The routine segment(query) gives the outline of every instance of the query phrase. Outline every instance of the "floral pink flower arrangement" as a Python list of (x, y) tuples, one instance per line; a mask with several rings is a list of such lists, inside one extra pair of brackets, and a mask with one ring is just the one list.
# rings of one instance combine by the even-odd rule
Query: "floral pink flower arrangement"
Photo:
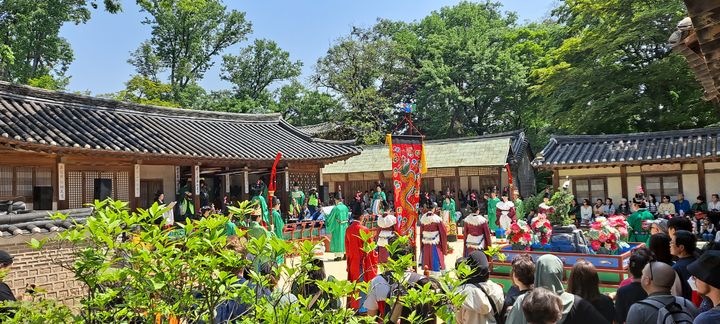
[(531, 223), (531, 228), (537, 237), (538, 241), (539, 241), (540, 245), (545, 245), (549, 243), (550, 237), (552, 233), (552, 226), (546, 215), (541, 213), (534, 218)]
[(518, 220), (517, 222), (513, 223), (507, 231), (506, 234), (508, 241), (512, 245), (514, 249), (529, 249), (529, 247), (532, 242), (532, 230), (525, 220)]
[(622, 232), (624, 229), (625, 237), (627, 237), (627, 223), (622, 216), (612, 216), (609, 218), (599, 217), (592, 223), (588, 232), (588, 237), (590, 240), (592, 250), (599, 254), (611, 254), (615, 253), (622, 247), (627, 247), (628, 245), (622, 240), (623, 236)]

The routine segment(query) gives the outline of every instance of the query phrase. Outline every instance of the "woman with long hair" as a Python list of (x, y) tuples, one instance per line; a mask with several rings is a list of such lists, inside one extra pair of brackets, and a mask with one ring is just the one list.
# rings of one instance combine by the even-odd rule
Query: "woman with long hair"
[(612, 322), (615, 316), (615, 309), (612, 300), (607, 296), (600, 293), (599, 286), (599, 278), (595, 266), (591, 263), (585, 260), (578, 260), (573, 267), (569, 278), (567, 291), (584, 299), (591, 303), (596, 309), (608, 322)]

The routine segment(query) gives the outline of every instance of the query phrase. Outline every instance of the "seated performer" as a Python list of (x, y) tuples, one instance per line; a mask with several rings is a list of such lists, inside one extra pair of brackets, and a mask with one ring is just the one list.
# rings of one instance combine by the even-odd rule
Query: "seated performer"
[(506, 230), (509, 229), (511, 224), (516, 221), (515, 204), (511, 201), (509, 201), (507, 193), (503, 193), (501, 201), (497, 203), (496, 208), (497, 209), (496, 214), (496, 225)]
[(397, 223), (397, 218), (391, 213), (386, 212), (378, 216), (377, 223), (379, 230), (376, 235), (378, 256), (378, 263), (386, 263), (389, 255), (386, 247), (391, 239), (397, 236), (395, 227)]
[(464, 251), (464, 256), (466, 256), (474, 250), (486, 250), (491, 244), (491, 235), (488, 224), (487, 218), (480, 214), (480, 209), (476, 207), (473, 209), (473, 213), (467, 216), (464, 221), (464, 234), (465, 238)]
[(421, 257), (423, 268), (427, 267), (430, 271), (438, 272), (445, 269), (444, 257), (447, 253), (447, 230), (440, 217), (435, 213), (439, 212), (438, 207), (425, 213), (420, 219), (421, 227)]

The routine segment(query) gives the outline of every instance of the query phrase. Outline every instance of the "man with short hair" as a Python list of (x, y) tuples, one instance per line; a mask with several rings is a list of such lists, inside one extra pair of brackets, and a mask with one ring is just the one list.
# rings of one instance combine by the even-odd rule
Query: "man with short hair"
[(678, 193), (677, 198), (677, 200), (673, 203), (675, 207), (677, 215), (683, 215), (688, 213), (689, 212), (691, 207), (689, 201), (685, 200), (684, 198), (684, 194), (682, 193)]
[(697, 237), (692, 233), (685, 230), (680, 230), (675, 232), (675, 237), (671, 239), (670, 246), (670, 254), (678, 258), (678, 259), (672, 268), (678, 273), (682, 287), (682, 296), (685, 298), (690, 300), (692, 297), (692, 289), (689, 284), (690, 274), (687, 269), (687, 266), (696, 260), (695, 254), (697, 247)]
[(686, 267), (694, 280), (697, 287), (697, 291), (711, 300), (714, 307), (708, 311), (702, 313), (694, 320), (694, 324), (703, 324), (720, 323), (720, 275), (717, 271), (720, 267), (720, 251), (711, 250), (705, 252), (701, 257)]
[(625, 323), (630, 307), (637, 302), (644, 299), (648, 296), (641, 284), (642, 272), (644, 268), (651, 259), (652, 252), (646, 248), (639, 248), (634, 250), (629, 260), (629, 271), (632, 276), (632, 281), (628, 284), (619, 288), (617, 291), (615, 299), (616, 321), (621, 324)]
[(538, 288), (530, 292), (523, 301), (521, 306), (528, 324), (553, 324), (559, 321), (562, 316), (563, 305), (561, 299), (551, 291), (543, 288)]
[(629, 324), (656, 324), (660, 309), (674, 302), (680, 306), (683, 312), (687, 312), (693, 319), (698, 313), (697, 308), (688, 300), (682, 297), (678, 297), (672, 296), (670, 291), (675, 279), (675, 271), (667, 264), (660, 262), (652, 261), (645, 266), (642, 272), (641, 283), (642, 287), (648, 294), (647, 298), (632, 305), (629, 310), (626, 323)]
[(684, 230), (690, 232), (692, 231), (692, 224), (690, 220), (684, 217), (677, 216), (670, 219), (667, 223), (668, 231), (668, 235), (673, 239), (676, 231), (680, 230)]

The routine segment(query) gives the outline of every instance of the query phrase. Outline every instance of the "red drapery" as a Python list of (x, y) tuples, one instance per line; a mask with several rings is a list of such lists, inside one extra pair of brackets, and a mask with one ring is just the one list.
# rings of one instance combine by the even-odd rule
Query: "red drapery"
[(393, 135), (391, 138), (390, 147), (392, 163), (392, 175), (394, 192), (395, 214), (398, 220), (397, 229), (400, 236), (409, 235), (413, 246), (415, 246), (415, 241), (416, 225), (418, 217), (420, 194), (421, 176), (423, 169), (424, 160), (422, 136), (415, 136)]

